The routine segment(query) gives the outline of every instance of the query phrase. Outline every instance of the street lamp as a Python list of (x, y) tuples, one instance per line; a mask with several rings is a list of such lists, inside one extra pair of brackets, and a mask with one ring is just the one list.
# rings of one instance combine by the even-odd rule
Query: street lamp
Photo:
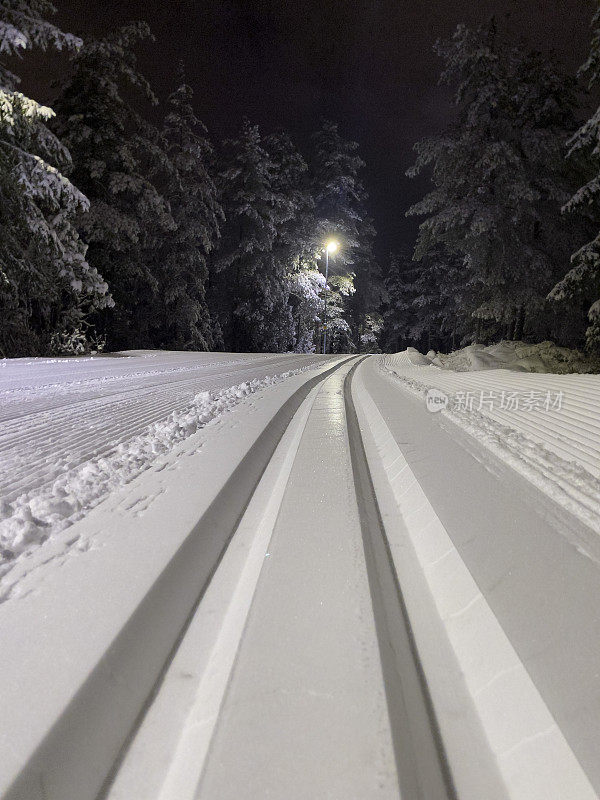
[(324, 294), (324, 324), (323, 347), (323, 354), (326, 354), (327, 330), (327, 301), (328, 279), (329, 253), (334, 254), (337, 250), (339, 246), (338, 242), (332, 239), (327, 242), (325, 247), (326, 255), (325, 291)]

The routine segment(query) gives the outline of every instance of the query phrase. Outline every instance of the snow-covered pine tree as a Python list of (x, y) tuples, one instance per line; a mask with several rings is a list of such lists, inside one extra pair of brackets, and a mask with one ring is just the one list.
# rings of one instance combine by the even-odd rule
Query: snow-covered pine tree
[(346, 273), (329, 275), (328, 289), (325, 296), (327, 307), (327, 353), (349, 353), (356, 351), (356, 345), (352, 337), (352, 330), (348, 321), (350, 314), (350, 301), (355, 292), (354, 281), (354, 273)]
[(293, 311), (294, 329), (294, 351), (301, 353), (314, 352), (319, 340), (319, 326), (323, 311), (323, 292), (325, 281), (324, 275), (315, 268), (305, 265), (300, 269), (293, 273), (290, 279), (290, 299)]
[(314, 201), (308, 185), (308, 165), (287, 133), (281, 131), (267, 137), (264, 142), (265, 149), (273, 165), (272, 187), (280, 197), (279, 201), (283, 211), (282, 220), (278, 225), (276, 247), (286, 249), (288, 253), (286, 259), (290, 261), (312, 256), (314, 248)]
[[(20, 79), (4, 65), (0, 64), (0, 255), (0, 355), (7, 356), (47, 353), (53, 349), (59, 352), (74, 352), (86, 348), (86, 316), (90, 311), (112, 304), (106, 284), (86, 260), (86, 248), (73, 225), (76, 216), (86, 211), (89, 203), (64, 175), (70, 168), (70, 153), (49, 130), (46, 124), (55, 113), (16, 90)], [(3, 0), (0, 4), (0, 55), (17, 56), (34, 47), (76, 51), (81, 43), (78, 38), (61, 31), (47, 19), (55, 10), (47, 0)]]
[(375, 236), (375, 230), (373, 222), (365, 213), (362, 221), (359, 226), (359, 245), (355, 252), (353, 266), (354, 276), (354, 292), (349, 301), (350, 316), (349, 320), (352, 331), (352, 338), (356, 345), (359, 352), (371, 352), (376, 343), (376, 329), (380, 325), (378, 311), (382, 301), (383, 285), (380, 267), (375, 258), (373, 251), (373, 244)]
[(213, 326), (207, 305), (205, 288), (208, 280), (207, 257), (217, 243), (224, 214), (217, 198), (217, 191), (212, 174), (213, 162), (213, 151), (204, 125), (195, 115), (192, 105), (193, 92), (185, 81), (183, 67), (180, 67), (180, 84), (167, 100), (167, 112), (162, 132), (170, 169), (165, 176), (164, 196), (169, 204), (176, 228), (165, 233), (157, 250), (156, 269), (161, 301), (161, 312), (156, 336), (159, 346), (174, 349), (213, 350)]
[(414, 261), (408, 248), (404, 248), (391, 256), (384, 283), (383, 326), (380, 341), (382, 349), (391, 353), (412, 346), (426, 352), (431, 349), (445, 350), (454, 349), (459, 345), (463, 332), (459, 327), (463, 316), (460, 309), (464, 301), (460, 284), (461, 270), (445, 253), (428, 255), (419, 262)]
[(360, 339), (360, 351), (368, 353), (380, 353), (381, 349), (379, 344), (379, 340), (383, 325), (383, 317), (379, 311), (373, 311), (366, 314), (361, 328)]
[[(313, 149), (310, 162), (316, 221), (316, 241), (322, 243), (330, 237), (338, 239), (342, 245), (331, 265), (336, 273), (347, 278), (345, 285), (352, 284), (353, 292), (346, 295), (342, 305), (345, 313), (349, 314), (352, 308), (348, 299), (354, 292), (354, 278), (358, 270), (375, 273), (372, 252), (372, 241), (374, 237), (374, 228), (365, 211), (367, 196), (359, 176), (364, 163), (357, 153), (358, 143), (343, 139), (336, 124), (326, 120), (313, 136)], [(356, 298), (354, 304), (356, 311), (356, 330), (360, 328), (360, 318), (369, 310), (369, 302)], [(363, 281), (361, 276), (358, 280), (361, 292), (369, 287), (368, 279)], [(346, 324), (350, 331), (350, 326), (346, 319)]]
[(222, 168), (220, 177), (221, 197), (225, 217), (220, 246), (213, 263), (213, 274), (211, 278), (211, 311), (216, 308), (226, 348), (239, 351), (284, 351), (290, 347), (293, 328), (291, 308), (288, 303), (289, 285), (286, 264), (282, 263), (274, 248), (283, 227), (294, 215), (294, 203), (278, 184), (277, 166), (263, 145), (258, 127), (244, 120), (238, 139), (225, 142)]
[(297, 352), (311, 352), (315, 349), (314, 333), (319, 311), (319, 300), (314, 291), (325, 285), (316, 268), (316, 261), (319, 254), (315, 239), (316, 222), (314, 212), (314, 202), (308, 180), (308, 166), (287, 133), (281, 132), (267, 137), (265, 145), (274, 166), (273, 187), (281, 197), (288, 212), (278, 228), (273, 250), (275, 259), (279, 265), (279, 272), (287, 277), (287, 304), (291, 310), (291, 329), (287, 346)]
[(429, 254), (418, 263), (413, 262), (411, 290), (412, 295), (411, 308), (412, 314), (407, 333), (410, 344), (426, 352), (432, 349), (439, 350), (455, 350), (461, 343), (463, 338), (470, 331), (462, 308), (469, 305), (461, 281), (462, 270), (456, 260), (445, 253), (434, 252)]
[(343, 243), (343, 248), (336, 255), (336, 262), (339, 267), (353, 265), (354, 251), (360, 246), (359, 227), (363, 219), (365, 197), (365, 193), (359, 178), (359, 172), (365, 165), (357, 153), (358, 143), (343, 139), (335, 123), (325, 119), (318, 131), (312, 137), (312, 151), (310, 160), (312, 189), (318, 228), (315, 234), (321, 242), (332, 236)]
[(157, 188), (158, 177), (170, 169), (161, 138), (156, 128), (145, 121), (129, 102), (129, 97), (135, 94), (155, 104), (156, 99), (147, 81), (137, 70), (135, 47), (141, 40), (151, 38), (147, 24), (140, 22), (129, 24), (100, 40), (89, 41), (73, 56), (71, 74), (63, 85), (56, 103), (58, 114), (55, 129), (70, 149), (74, 161), (73, 179), (90, 200), (90, 211), (79, 218), (79, 231), (89, 244), (88, 260), (107, 280), (116, 305), (113, 312), (99, 316), (98, 325), (105, 331), (111, 349), (152, 346), (154, 329), (160, 317), (159, 282), (157, 278), (155, 256), (164, 234), (175, 227), (168, 204)]
[(413, 302), (416, 292), (414, 288), (415, 276), (415, 265), (407, 248), (391, 255), (384, 279), (382, 305), (383, 326), (380, 335), (380, 346), (386, 352), (397, 352), (414, 343), (410, 336), (411, 327), (415, 321), (415, 312), (413, 306)]
[(520, 338), (525, 329), (532, 336), (548, 335), (551, 316), (544, 308), (545, 296), (561, 273), (576, 231), (559, 220), (559, 209), (569, 195), (570, 176), (563, 162), (562, 147), (574, 128), (575, 82), (538, 53), (528, 53), (501, 38), (493, 22), (487, 29), (458, 27), (451, 40), (435, 45), (445, 64), (441, 80), (456, 86), (457, 122), (444, 134), (417, 143), (417, 162), (408, 174), (412, 176), (431, 166), (434, 189), (407, 213), (426, 217), (420, 228), (416, 252), (417, 259), (441, 250), (460, 258), (464, 271), (463, 284), (474, 303), (466, 309), (478, 322), (477, 336)]
[[(569, 141), (568, 160), (583, 171), (580, 187), (565, 204), (563, 212), (570, 215), (575, 214), (590, 224), (592, 238), (572, 255), (572, 267), (552, 290), (549, 298), (560, 306), (566, 306), (574, 316), (579, 317), (582, 307), (586, 310), (589, 323), (586, 333), (587, 348), (600, 352), (600, 232), (600, 130), (600, 107), (575, 133)], [(590, 89), (598, 84), (600, 77), (600, 2), (598, 2), (592, 21), (593, 33), (589, 57), (580, 69), (579, 74), (587, 77)]]

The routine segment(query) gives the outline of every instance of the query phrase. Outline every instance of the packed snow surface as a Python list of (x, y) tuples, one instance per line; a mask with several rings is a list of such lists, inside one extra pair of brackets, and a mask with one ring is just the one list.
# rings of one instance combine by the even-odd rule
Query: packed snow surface
[(163, 454), (251, 394), (303, 370), (323, 365), (323, 356), (211, 354), (137, 351), (111, 356), (70, 359), (20, 359), (0, 361), (0, 577), (17, 557), (80, 519), (114, 489), (132, 480)]
[[(600, 375), (584, 374), (532, 374), (494, 365), (488, 360), (490, 349), (467, 349), (471, 356), (476, 353), (487, 364), (485, 368), (467, 372), (463, 361), (457, 363), (458, 369), (437, 366), (429, 353), (426, 357), (414, 349), (380, 357), (380, 368), (407, 388), (421, 395), (430, 411), (448, 417), (577, 516), (596, 530), (600, 530)], [(498, 354), (510, 350), (504, 344), (497, 346)]]

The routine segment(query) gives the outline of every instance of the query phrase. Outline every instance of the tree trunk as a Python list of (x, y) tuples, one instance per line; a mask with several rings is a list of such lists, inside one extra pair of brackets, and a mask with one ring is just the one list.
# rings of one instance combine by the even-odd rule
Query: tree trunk
[(508, 339), (512, 341), (515, 340), (516, 332), (518, 321), (518, 308), (513, 307), (510, 321), (509, 326), (508, 335)]
[(523, 304), (518, 307), (515, 324), (514, 339), (518, 341), (522, 339), (523, 335), (526, 314), (525, 313), (525, 308)]

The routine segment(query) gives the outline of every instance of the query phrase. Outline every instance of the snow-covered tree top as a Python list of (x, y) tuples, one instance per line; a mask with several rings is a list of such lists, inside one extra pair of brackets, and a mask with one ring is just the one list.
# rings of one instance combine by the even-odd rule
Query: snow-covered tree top
[[(56, 8), (46, 0), (0, 0), (0, 55), (21, 56), (24, 51), (35, 47), (45, 50), (51, 48), (57, 50), (76, 50), (82, 45), (81, 38), (64, 32), (44, 18), (55, 14)], [(20, 79), (0, 63), (0, 89), (14, 89)]]

